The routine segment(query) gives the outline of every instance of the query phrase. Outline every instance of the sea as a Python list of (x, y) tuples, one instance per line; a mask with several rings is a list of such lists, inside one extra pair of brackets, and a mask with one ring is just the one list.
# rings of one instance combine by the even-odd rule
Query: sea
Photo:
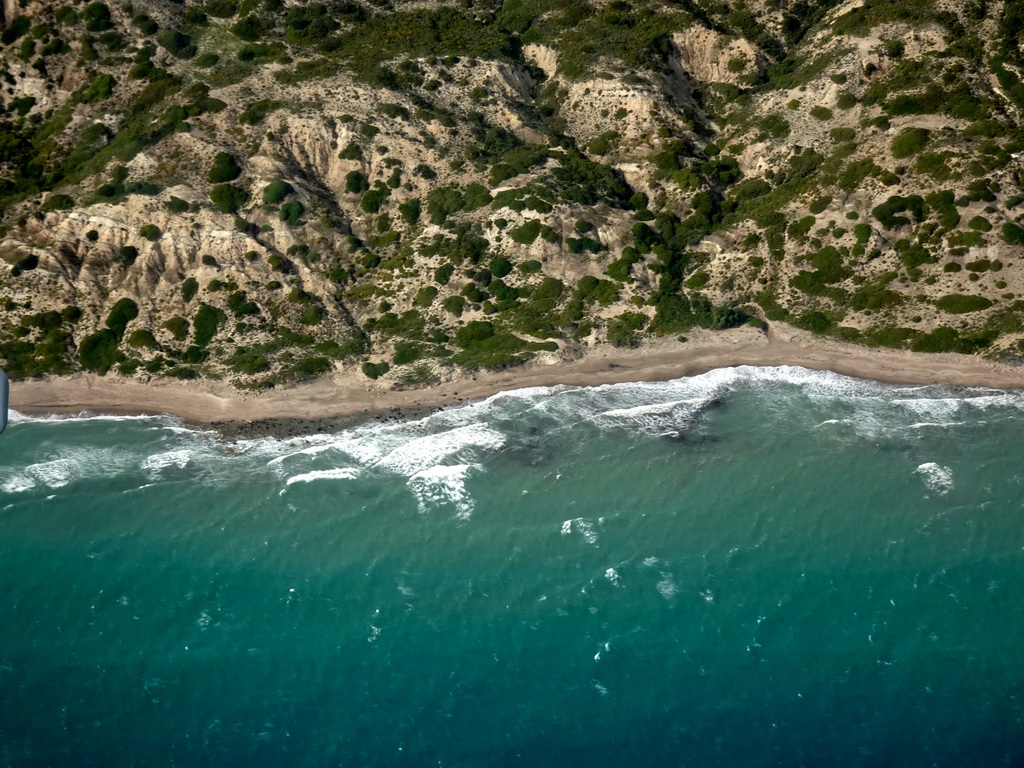
[(737, 367), (668, 382), (521, 389), (409, 421), (375, 422), (329, 434), (227, 441), (172, 417), (28, 417), (15, 413), (0, 440), (0, 766), (465, 766), (1020, 766), (1024, 759), (1024, 393), (980, 388), (887, 385), (792, 367)]

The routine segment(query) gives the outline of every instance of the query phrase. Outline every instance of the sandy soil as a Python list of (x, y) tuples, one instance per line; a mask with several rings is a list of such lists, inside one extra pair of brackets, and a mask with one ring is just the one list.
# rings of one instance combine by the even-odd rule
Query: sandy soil
[(259, 393), (241, 392), (222, 382), (130, 381), (88, 374), (42, 380), (12, 382), (10, 407), (26, 414), (59, 413), (173, 414), (192, 421), (206, 423), (339, 419), (349, 423), (374, 417), (425, 412), (444, 406), (485, 397), (504, 390), (561, 384), (589, 386), (630, 381), (658, 381), (700, 374), (716, 368), (744, 365), (761, 366), (792, 365), (892, 383), (921, 384), (941, 383), (1007, 388), (1024, 387), (1024, 369), (997, 364), (970, 355), (926, 354), (867, 348), (820, 339), (804, 332), (775, 323), (768, 335), (749, 327), (719, 333), (695, 332), (685, 344), (673, 339), (658, 340), (636, 350), (593, 348), (580, 360), (552, 365), (533, 363), (503, 372), (464, 373), (459, 379), (425, 389), (392, 391), (365, 378), (357, 369), (333, 374), (311, 383)]

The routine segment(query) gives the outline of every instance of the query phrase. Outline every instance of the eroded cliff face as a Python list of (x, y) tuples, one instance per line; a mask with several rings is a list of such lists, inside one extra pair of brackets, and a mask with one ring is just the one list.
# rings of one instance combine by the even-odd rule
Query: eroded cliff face
[(3, 20), (3, 227), (0, 231), (0, 357), (13, 375), (64, 373), (83, 367), (128, 376), (228, 377), (240, 386), (271, 386), (341, 368), (361, 369), (381, 386), (421, 386), (467, 367), (511, 365), (536, 356), (553, 363), (595, 344), (636, 345), (649, 335), (685, 335), (688, 328), (780, 321), (863, 343), (983, 353), (1014, 361), (1022, 350), (1021, 108), (1024, 104), (1015, 2), (996, 6), (864, 3), (688, 8), (637, 3), (424, 5), (290, 4), (218, 0), (201, 9), (161, 3), (5, 6)]

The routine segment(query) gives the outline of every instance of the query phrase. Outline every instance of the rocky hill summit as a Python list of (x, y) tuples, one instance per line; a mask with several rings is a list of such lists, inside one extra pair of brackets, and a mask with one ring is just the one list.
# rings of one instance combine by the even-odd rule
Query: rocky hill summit
[(983, 354), (1014, 363), (1024, 356), (1024, 197), (1021, 178), (1024, 2), (928, 0), (812, 0), (643, 2), (593, 0), (333, 1), (247, 0), (96, 2), (4, 1), (0, 23), (0, 360), (12, 378), (90, 371), (133, 377), (222, 378), (244, 388), (265, 388), (351, 367), (386, 387), (421, 387), (467, 369), (575, 359), (593, 345), (637, 346), (652, 335), (685, 338), (690, 329), (784, 322), (834, 338), (872, 345)]

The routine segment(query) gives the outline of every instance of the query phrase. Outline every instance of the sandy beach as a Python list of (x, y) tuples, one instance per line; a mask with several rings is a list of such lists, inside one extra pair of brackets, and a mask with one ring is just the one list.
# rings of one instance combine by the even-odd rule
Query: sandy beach
[(998, 388), (1024, 387), (1024, 369), (990, 362), (979, 357), (953, 354), (924, 354), (898, 350), (874, 349), (831, 341), (776, 323), (769, 334), (747, 327), (716, 333), (697, 331), (684, 344), (675, 339), (655, 340), (638, 349), (592, 348), (581, 359), (550, 364), (535, 362), (506, 371), (463, 373), (455, 380), (424, 389), (397, 391), (367, 379), (356, 367), (332, 374), (310, 383), (256, 393), (239, 390), (224, 382), (183, 382), (161, 379), (145, 382), (84, 373), (69, 377), (12, 382), (10, 407), (25, 414), (67, 413), (170, 414), (195, 422), (226, 426), (285, 420), (307, 422), (309, 429), (324, 425), (324, 419), (337, 427), (373, 418), (406, 417), (513, 389), (558, 385), (593, 386), (631, 381), (663, 381), (732, 366), (771, 366), (790, 365), (890, 383), (983, 386)]

